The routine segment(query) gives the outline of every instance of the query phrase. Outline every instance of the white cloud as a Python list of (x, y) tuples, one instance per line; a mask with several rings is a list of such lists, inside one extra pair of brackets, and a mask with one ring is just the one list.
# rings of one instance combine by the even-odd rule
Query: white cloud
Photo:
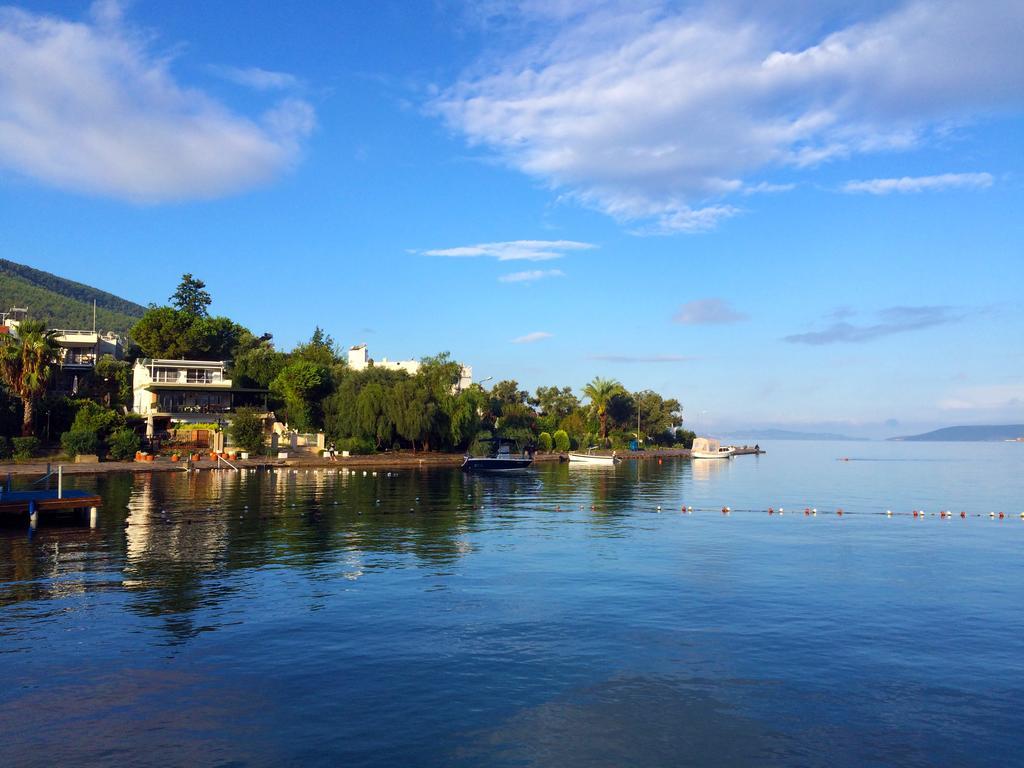
[(729, 324), (747, 320), (749, 316), (732, 308), (728, 302), (719, 298), (709, 298), (690, 301), (682, 305), (673, 318), (674, 322), (687, 325)]
[(543, 261), (561, 258), (569, 251), (586, 250), (594, 248), (593, 244), (564, 240), (553, 241), (535, 240), (519, 240), (515, 241), (498, 242), (423, 251), (424, 255), (461, 258), (490, 257), (502, 261), (524, 260), (529, 261)]
[(882, 178), (866, 180), (850, 181), (843, 185), (842, 191), (850, 193), (867, 193), (877, 195), (886, 195), (892, 193), (916, 193), (926, 191), (941, 191), (949, 189), (979, 189), (991, 187), (993, 180), (991, 173), (981, 173), (949, 173), (937, 175), (916, 177)]
[(123, 25), (121, 7), (114, 1), (94, 5), (91, 20), (79, 22), (7, 8), (0, 12), (0, 166), (54, 186), (144, 203), (218, 197), (270, 181), (298, 160), (301, 140), (313, 129), (313, 107), (298, 99), (286, 99), (257, 119), (234, 113), (202, 91), (179, 84), (172, 75), (168, 58), (151, 50), (151, 38)]
[(516, 272), (503, 275), (498, 278), (500, 282), (516, 283), (531, 282), (551, 277), (562, 277), (566, 275), (562, 270), (556, 269), (550, 269), (548, 270), (532, 270)]
[(738, 212), (722, 198), (763, 188), (745, 186), (744, 179), (780, 168), (803, 169), (840, 157), (918, 147), (945, 123), (1020, 107), (1024, 98), (1024, 58), (1018, 52), (1024, 5), (1014, 0), (921, 0), (876, 13), (877, 4), (864, 5), (858, 21), (834, 22), (843, 15), (829, 4), (759, 5), (735, 1), (672, 11), (668, 7), (632, 9), (616, 3), (571, 4), (547, 24), (559, 30), (541, 43), (479, 63), (431, 103), (431, 108), (475, 145), (492, 149), (513, 166), (622, 221), (639, 222), (660, 231), (700, 231)]
[(552, 337), (553, 333), (542, 331), (536, 331), (520, 336), (511, 340), (511, 343), (518, 344), (534, 343)]
[(245, 68), (216, 66), (211, 70), (226, 80), (260, 91), (273, 90), (287, 90), (301, 87), (301, 81), (293, 75), (254, 67)]

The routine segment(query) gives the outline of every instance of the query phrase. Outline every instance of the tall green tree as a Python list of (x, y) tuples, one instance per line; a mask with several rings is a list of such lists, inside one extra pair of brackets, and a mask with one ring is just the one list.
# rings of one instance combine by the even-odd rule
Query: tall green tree
[(337, 345), (332, 337), (317, 325), (309, 341), (298, 345), (291, 352), (292, 358), (305, 360), (327, 368), (334, 366), (340, 359)]
[(205, 290), (206, 286), (202, 280), (197, 279), (190, 273), (185, 273), (174, 294), (169, 299), (177, 310), (193, 317), (206, 317), (208, 313), (208, 308), (212, 301), (210, 294)]
[(529, 404), (536, 408), (540, 417), (541, 426), (548, 432), (554, 432), (559, 424), (579, 407), (579, 400), (573, 392), (571, 387), (564, 387), (552, 386), (548, 387), (540, 386), (529, 400)]
[(131, 336), (144, 357), (173, 359), (192, 357), (191, 341), (188, 334), (195, 318), (166, 305), (165, 307), (150, 307), (139, 321), (131, 328)]
[(242, 339), (252, 337), (248, 330), (225, 317), (199, 316), (167, 306), (161, 307), (151, 307), (131, 330), (131, 335), (144, 357), (172, 359), (232, 360)]
[(527, 403), (529, 393), (525, 390), (520, 389), (518, 382), (514, 380), (503, 380), (494, 384), (490, 392), (496, 416), (500, 416), (504, 407), (511, 405), (522, 405)]
[(0, 335), (0, 379), (21, 402), (23, 409), (21, 432), (24, 437), (33, 436), (34, 412), (35, 404), (44, 394), (55, 364), (57, 346), (54, 340), (55, 333), (46, 329), (45, 322), (25, 320), (21, 324), (16, 338), (10, 334)]
[(238, 385), (246, 387), (269, 388), (270, 384), (280, 373), (287, 364), (287, 355), (268, 345), (262, 345), (242, 352), (235, 357), (232, 372), (232, 376)]
[(378, 382), (369, 382), (359, 393), (356, 400), (356, 420), (359, 431), (364, 438), (373, 441), (378, 449), (385, 445), (389, 445), (394, 435), (395, 425), (388, 408), (387, 394), (383, 386)]
[(682, 422), (682, 407), (678, 400), (671, 398), (664, 398), (659, 394), (651, 390), (645, 390), (633, 394), (633, 399), (640, 418), (641, 431), (652, 438), (656, 442), (672, 441), (672, 430)]
[(625, 390), (617, 380), (596, 377), (583, 388), (583, 394), (589, 399), (592, 412), (597, 416), (600, 426), (600, 437), (604, 440), (607, 436), (607, 430), (608, 408), (613, 397), (624, 394)]
[(424, 450), (430, 450), (430, 428), (433, 421), (436, 405), (432, 402), (427, 388), (423, 380), (416, 377), (399, 380), (389, 393), (388, 404), (388, 412), (399, 435), (411, 443), (414, 453), (417, 448), (417, 442), (421, 442)]
[(332, 385), (329, 369), (306, 360), (294, 360), (284, 367), (269, 387), (284, 400), (287, 418), (290, 426), (299, 431), (308, 431), (322, 425), (322, 402), (329, 393)]

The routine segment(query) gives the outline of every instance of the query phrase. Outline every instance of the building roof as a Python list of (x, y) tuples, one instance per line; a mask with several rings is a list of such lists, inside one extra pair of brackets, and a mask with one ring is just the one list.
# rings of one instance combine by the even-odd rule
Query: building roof
[(184, 368), (191, 367), (225, 367), (227, 362), (223, 361), (174, 359), (140, 358), (136, 363), (148, 367), (152, 366)]

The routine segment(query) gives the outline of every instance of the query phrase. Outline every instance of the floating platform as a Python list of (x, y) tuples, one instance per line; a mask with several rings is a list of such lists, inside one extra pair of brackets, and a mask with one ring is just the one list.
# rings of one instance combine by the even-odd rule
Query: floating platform
[(0, 519), (9, 520), (19, 518), (27, 520), (30, 524), (35, 525), (40, 515), (47, 513), (71, 513), (78, 512), (88, 515), (91, 527), (95, 525), (98, 509), (101, 504), (101, 497), (81, 490), (67, 489), (61, 492), (54, 490), (1, 491), (0, 496)]

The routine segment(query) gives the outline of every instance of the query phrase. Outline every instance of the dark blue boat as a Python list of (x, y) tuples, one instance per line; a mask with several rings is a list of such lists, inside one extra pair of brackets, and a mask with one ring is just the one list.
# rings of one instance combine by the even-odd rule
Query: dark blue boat
[(533, 463), (533, 450), (528, 448), (523, 450), (516, 441), (504, 438), (490, 438), (491, 450), (487, 456), (476, 457), (466, 454), (462, 467), (462, 471), (473, 472), (510, 472), (519, 471), (527, 468)]

